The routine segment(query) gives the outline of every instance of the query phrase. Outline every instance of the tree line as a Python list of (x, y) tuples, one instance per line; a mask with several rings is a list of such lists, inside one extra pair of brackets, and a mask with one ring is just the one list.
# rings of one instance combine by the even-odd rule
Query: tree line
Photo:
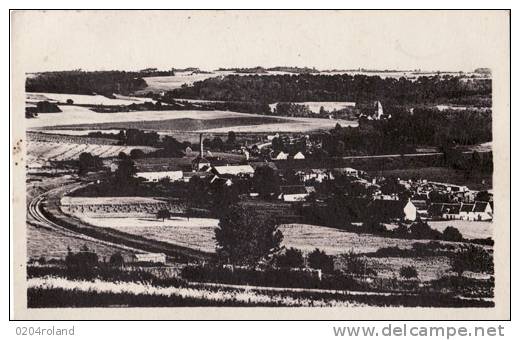
[(328, 101), (343, 101), (366, 102), (378, 100), (386, 104), (444, 104), (449, 103), (491, 107), (491, 79), (482, 79), (462, 80), (462, 77), (445, 75), (428, 77), (424, 76), (414, 80), (403, 78), (382, 78), (378, 76), (354, 75), (347, 75), (299, 74), (297, 75), (250, 75), (246, 76), (230, 75), (225, 77), (211, 78), (196, 82), (191, 86), (185, 86), (168, 92), (167, 96), (174, 98), (186, 98), (210, 100), (266, 103), (283, 102)]

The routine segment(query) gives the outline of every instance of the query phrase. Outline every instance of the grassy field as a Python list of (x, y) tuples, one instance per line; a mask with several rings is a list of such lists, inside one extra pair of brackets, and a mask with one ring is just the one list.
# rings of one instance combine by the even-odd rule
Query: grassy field
[(492, 222), (478, 221), (451, 220), (449, 221), (429, 221), (428, 224), (434, 229), (438, 230), (442, 232), (447, 226), (452, 226), (458, 229), (465, 238), (471, 239), (493, 237), (494, 229)]
[(128, 154), (134, 149), (140, 149), (146, 153), (156, 150), (155, 148), (143, 146), (129, 146), (90, 144), (84, 144), (52, 142), (30, 142), (27, 143), (27, 153), (29, 159), (39, 159), (47, 161), (77, 160), (80, 154), (84, 152), (87, 152), (95, 156), (98, 156), (103, 158), (112, 157), (116, 157), (121, 152)]
[(95, 129), (125, 129), (134, 128), (148, 130), (167, 130), (192, 131), (209, 130), (222, 127), (226, 128), (231, 127), (270, 124), (288, 123), (289, 121), (285, 119), (269, 117), (255, 116), (243, 116), (239, 117), (229, 117), (210, 119), (204, 119), (184, 118), (157, 120), (145, 120), (118, 122), (83, 124), (79, 125), (61, 126), (56, 128)]
[(107, 227), (130, 234), (142, 236), (150, 239), (174, 244), (208, 252), (215, 252), (214, 229), (218, 224), (218, 220), (207, 218), (193, 218), (173, 217), (164, 221), (156, 219), (152, 217), (130, 218), (97, 218), (82, 217), (82, 220), (89, 224), (101, 227)]
[[(27, 119), (25, 120), (27, 128), (48, 128), (52, 129), (58, 126), (66, 126), (94, 124), (145, 121), (153, 121), (185, 118), (196, 119), (210, 119), (236, 117), (241, 117), (243, 116), (250, 117), (255, 115), (246, 114), (227, 111), (200, 111), (196, 110), (176, 111), (143, 111), (125, 112), (103, 113), (95, 112), (87, 108), (78, 106), (60, 106), (62, 112), (56, 113), (49, 113), (39, 114), (38, 118)], [(78, 127), (70, 127), (76, 129)]]
[[(90, 217), (77, 215), (84, 221), (92, 225), (106, 228), (110, 228), (153, 239), (206, 251), (215, 251), (214, 229), (218, 224), (218, 220), (206, 218), (197, 218), (173, 217), (169, 220), (162, 221), (151, 217), (118, 218)], [(366, 234), (359, 234), (347, 232), (332, 228), (302, 224), (284, 224), (279, 227), (284, 236), (283, 245), (287, 247), (295, 247), (306, 253), (310, 252), (317, 248), (324, 250), (327, 254), (334, 255), (342, 254), (351, 251), (355, 253), (366, 253), (373, 252), (382, 247), (391, 247), (410, 248), (413, 242), (428, 242), (428, 240), (414, 240), (387, 238)]]
[(128, 105), (135, 103), (154, 102), (154, 100), (147, 98), (120, 96), (116, 95), (115, 98), (110, 98), (100, 95), (65, 94), (57, 93), (26, 93), (26, 102), (31, 103), (42, 101), (65, 103), (69, 99), (73, 100), (73, 104), (84, 105)]
[(435, 280), (447, 275), (450, 271), (450, 266), (449, 259), (444, 256), (433, 256), (431, 257), (399, 258), (393, 257), (376, 258), (372, 257), (366, 258), (368, 267), (372, 269), (376, 272), (378, 277), (399, 277), (399, 271), (402, 266), (411, 266), (415, 267), (418, 273), (418, 279), (422, 281)]
[(130, 255), (130, 252), (118, 248), (112, 247), (95, 242), (93, 242), (78, 238), (71, 234), (61, 233), (54, 230), (48, 229), (27, 224), (27, 258), (39, 259), (42, 255), (46, 260), (53, 259), (64, 259), (67, 253), (67, 247), (70, 247), (74, 252), (79, 251), (81, 247), (86, 246), (91, 250), (95, 251), (102, 260), (105, 256), (107, 259), (114, 253), (119, 252)]

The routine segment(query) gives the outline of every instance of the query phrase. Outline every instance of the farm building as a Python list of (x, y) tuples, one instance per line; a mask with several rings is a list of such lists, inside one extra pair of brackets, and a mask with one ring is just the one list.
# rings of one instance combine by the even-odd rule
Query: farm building
[(430, 205), (429, 213), (432, 218), (453, 219), (473, 221), (488, 221), (493, 219), (493, 210), (491, 204), (488, 202), (479, 202), (481, 201), (473, 203), (434, 203)]
[(227, 165), (223, 166), (213, 166), (212, 168), (213, 172), (217, 175), (224, 175), (243, 176), (247, 176), (251, 177), (254, 173), (254, 168), (250, 165)]
[(347, 167), (342, 167), (340, 168), (334, 168), (333, 171), (340, 174), (348, 176), (357, 177), (359, 177), (360, 173), (361, 172), (353, 168)]
[(296, 154), (292, 155), (291, 159), (292, 158), (293, 159), (305, 159), (305, 157), (303, 153), (301, 152), (297, 152)]
[(306, 198), (309, 194), (305, 186), (301, 185), (290, 185), (288, 186), (280, 186), (280, 194), (277, 198), (284, 200), (282, 201), (291, 202), (302, 201), (306, 199)]
[(319, 183), (323, 182), (325, 180), (333, 179), (334, 177), (332, 173), (326, 169), (303, 169), (305, 170), (300, 170), (296, 172), (296, 176), (298, 176), (301, 182), (305, 182), (307, 181), (314, 180)]
[(147, 182), (157, 182), (163, 179), (168, 179), (172, 182), (180, 180), (183, 178), (183, 172), (179, 170), (180, 171), (169, 171), (147, 172), (137, 172), (135, 176), (145, 178)]
[(215, 175), (211, 178), (210, 183), (210, 184), (220, 186), (231, 186), (233, 183), (231, 179), (218, 176), (219, 175)]
[(147, 253), (143, 254), (133, 254), (131, 258), (132, 262), (143, 263), (159, 263), (163, 264), (166, 263), (166, 255), (163, 253)]
[(403, 219), (407, 221), (415, 221), (417, 216), (417, 209), (413, 203), (409, 199), (408, 201), (402, 200), (375, 200), (370, 202), (368, 208), (373, 213), (386, 220), (398, 220)]
[(280, 152), (276, 154), (273, 158), (277, 160), (287, 160), (289, 156), (289, 154), (282, 151), (280, 151)]

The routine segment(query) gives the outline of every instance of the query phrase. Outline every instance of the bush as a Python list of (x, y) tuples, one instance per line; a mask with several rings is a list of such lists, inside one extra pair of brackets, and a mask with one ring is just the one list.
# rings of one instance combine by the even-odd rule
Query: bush
[(456, 228), (452, 226), (447, 226), (444, 230), (442, 234), (442, 236), (443, 240), (450, 241), (460, 242), (463, 241), (463, 237), (459, 230)]
[(121, 253), (119, 252), (112, 254), (109, 260), (109, 263), (114, 266), (120, 267), (124, 265), (124, 259)]
[(375, 271), (367, 266), (367, 261), (350, 251), (348, 254), (343, 255), (343, 259), (346, 267), (346, 271), (352, 274), (361, 275), (371, 275), (376, 276), (377, 274)]
[(334, 271), (334, 266), (333, 257), (328, 255), (324, 252), (317, 248), (308, 255), (308, 263), (311, 268), (317, 269), (321, 269), (325, 273), (330, 273)]
[(283, 268), (299, 268), (304, 266), (304, 260), (303, 255), (301, 251), (295, 248), (289, 248), (282, 254), (277, 255), (275, 258), (275, 262), (278, 267)]
[(485, 249), (481, 247), (472, 245), (466, 245), (460, 250), (456, 253), (450, 258), (451, 269), (456, 272), (460, 277), (464, 271), (481, 272), (493, 274), (494, 270), (493, 256)]
[(400, 276), (405, 278), (408, 279), (412, 278), (416, 278), (418, 277), (418, 273), (415, 267), (411, 266), (402, 266), (400, 270)]

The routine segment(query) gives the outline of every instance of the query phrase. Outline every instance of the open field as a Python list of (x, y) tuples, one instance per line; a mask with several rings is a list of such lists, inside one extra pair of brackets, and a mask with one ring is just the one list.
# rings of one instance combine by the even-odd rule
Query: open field
[(39, 114), (37, 118), (25, 119), (27, 128), (46, 128), (61, 126), (69, 126), (73, 129), (79, 129), (73, 125), (112, 123), (143, 121), (151, 121), (186, 118), (197, 119), (209, 119), (235, 117), (239, 117), (243, 116), (250, 117), (253, 115), (226, 111), (145, 111), (123, 112), (103, 113), (95, 112), (87, 108), (78, 106), (59, 106), (63, 112), (55, 113), (45, 113)]
[(452, 226), (458, 229), (461, 233), (463, 237), (470, 239), (493, 237), (494, 228), (492, 222), (478, 221), (451, 220), (450, 220), (448, 221), (428, 221), (428, 224), (434, 229), (438, 230), (442, 232), (447, 226)]
[(422, 281), (433, 280), (438, 279), (449, 274), (450, 272), (450, 264), (449, 259), (445, 256), (432, 256), (430, 257), (423, 257), (403, 258), (391, 257), (377, 258), (371, 257), (365, 258), (367, 261), (367, 266), (374, 270), (377, 273), (378, 277), (399, 277), (399, 271), (402, 266), (412, 266), (416, 268), (418, 273), (418, 279)]
[[(77, 216), (87, 223), (95, 226), (114, 229), (131, 234), (139, 235), (152, 239), (185, 246), (206, 251), (214, 251), (215, 247), (214, 234), (214, 229), (218, 224), (218, 219), (196, 218), (174, 217), (163, 222), (154, 218), (145, 218), (141, 217), (129, 218), (122, 217), (118, 218), (99, 217), (88, 217), (78, 214)], [(414, 242), (426, 242), (430, 240), (414, 240), (387, 238), (366, 234), (359, 234), (347, 232), (332, 228), (302, 224), (284, 224), (279, 227), (284, 236), (283, 245), (297, 248), (306, 253), (310, 252), (317, 248), (324, 250), (327, 254), (336, 255), (352, 251), (356, 253), (364, 253), (373, 252), (382, 247), (391, 247), (410, 248)]]
[(285, 119), (266, 116), (241, 116), (239, 117), (228, 117), (209, 119), (181, 118), (172, 119), (150, 120), (143, 120), (119, 122), (85, 124), (65, 126), (61, 126), (55, 127), (58, 129), (63, 127), (67, 128), (100, 130), (109, 129), (127, 129), (134, 128), (144, 130), (152, 130), (157, 131), (161, 130), (182, 131), (201, 131), (224, 127), (228, 131), (229, 127), (250, 126), (254, 126), (268, 124), (291, 123), (291, 121)]
[(72, 251), (76, 252), (80, 250), (81, 247), (86, 246), (97, 253), (101, 260), (105, 257), (108, 259), (111, 255), (117, 252), (121, 252), (123, 254), (132, 254), (130, 252), (120, 248), (111, 247), (100, 243), (90, 241), (76, 237), (71, 232), (70, 234), (60, 233), (54, 230), (41, 227), (37, 227), (27, 223), (27, 259), (32, 258), (37, 259), (43, 256), (46, 260), (53, 259), (64, 259), (67, 253), (67, 247), (70, 247)]
[(81, 219), (85, 222), (95, 226), (115, 229), (129, 234), (138, 235), (150, 239), (165, 242), (208, 252), (215, 252), (214, 229), (218, 224), (218, 220), (207, 218), (197, 218), (173, 217), (164, 221), (152, 217), (130, 218), (125, 217), (117, 218), (102, 218), (82, 217)]
[(328, 254), (334, 255), (351, 252), (358, 253), (362, 253), (373, 252), (380, 248), (385, 247), (411, 248), (412, 244), (417, 242), (426, 243), (430, 240), (422, 240), (402, 239), (381, 237), (369, 234), (360, 234), (348, 232), (333, 228), (304, 224), (287, 224), (279, 226), (284, 236), (284, 245), (297, 248), (305, 252), (310, 252), (317, 248), (324, 251)]
[[(28, 120), (28, 127), (33, 128), (46, 128), (52, 130), (95, 130), (133, 128), (161, 131), (195, 131), (219, 133), (226, 133), (230, 130), (237, 132), (298, 132), (325, 129), (331, 129), (338, 123), (343, 126), (356, 126), (357, 122), (335, 119), (287, 117), (280, 117), (224, 111), (149, 111), (106, 113), (98, 113), (83, 108), (77, 111), (69, 110), (70, 114), (58, 113), (41, 114), (36, 118)], [(63, 122), (70, 123), (63, 126)]]
[(67, 94), (55, 93), (26, 93), (26, 102), (31, 103), (35, 103), (41, 101), (45, 101), (61, 103), (65, 103), (69, 99), (73, 100), (73, 103), (79, 105), (128, 105), (135, 103), (154, 102), (154, 100), (147, 98), (131, 97), (115, 95), (115, 98), (110, 98), (100, 95)]
[(124, 152), (128, 154), (134, 149), (139, 149), (145, 152), (150, 152), (156, 150), (155, 148), (143, 146), (127, 146), (113, 145), (64, 143), (56, 142), (30, 142), (27, 143), (27, 151), (29, 160), (34, 158), (45, 161), (53, 161), (74, 160), (78, 159), (79, 155), (84, 152), (92, 153), (90, 154), (104, 158), (111, 157), (116, 157), (120, 152)]

